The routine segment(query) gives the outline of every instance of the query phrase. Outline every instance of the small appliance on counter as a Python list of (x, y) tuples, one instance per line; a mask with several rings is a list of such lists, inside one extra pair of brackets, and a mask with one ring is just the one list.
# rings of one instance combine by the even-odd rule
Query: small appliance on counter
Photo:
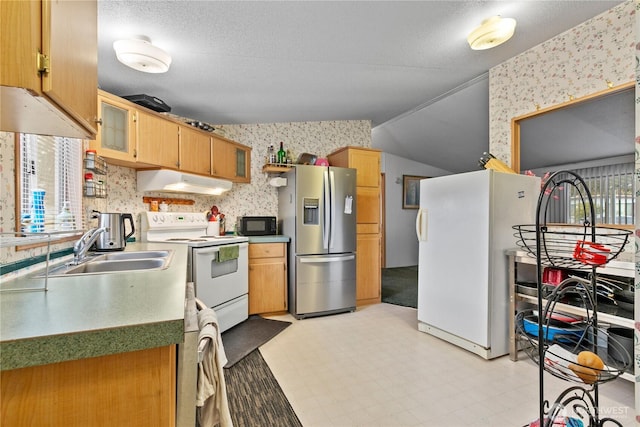
[[(121, 251), (125, 249), (127, 239), (135, 233), (135, 228), (132, 214), (128, 213), (103, 213), (94, 210), (92, 218), (98, 218), (98, 228), (103, 227), (107, 230), (101, 234), (95, 244), (95, 251)], [(125, 221), (128, 221), (130, 226), (130, 232), (125, 235)]]
[(277, 235), (277, 224), (275, 216), (243, 216), (237, 218), (237, 234), (244, 236), (252, 236)]

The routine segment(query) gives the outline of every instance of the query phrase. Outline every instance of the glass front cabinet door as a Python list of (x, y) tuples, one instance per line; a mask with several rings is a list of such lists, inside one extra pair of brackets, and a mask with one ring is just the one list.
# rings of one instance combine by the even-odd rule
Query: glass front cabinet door
[(110, 160), (114, 163), (119, 163), (126, 165), (135, 163), (137, 155), (136, 148), (136, 130), (137, 114), (136, 110), (126, 104), (122, 103), (110, 98), (104, 94), (99, 93), (98, 100), (98, 110), (100, 115), (98, 122), (98, 131), (96, 140), (90, 144), (92, 148), (96, 150), (99, 155)]

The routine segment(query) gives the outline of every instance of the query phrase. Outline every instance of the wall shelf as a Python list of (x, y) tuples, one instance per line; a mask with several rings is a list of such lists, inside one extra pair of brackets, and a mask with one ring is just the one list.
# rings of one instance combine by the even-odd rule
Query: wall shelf
[(287, 172), (291, 170), (294, 166), (293, 164), (284, 165), (282, 164), (265, 164), (262, 169), (263, 174), (264, 173), (268, 173), (277, 174)]

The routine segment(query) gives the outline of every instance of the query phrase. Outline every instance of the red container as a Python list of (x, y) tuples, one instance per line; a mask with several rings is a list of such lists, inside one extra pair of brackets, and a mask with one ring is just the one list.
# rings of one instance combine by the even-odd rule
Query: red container
[(578, 240), (573, 255), (574, 259), (589, 265), (602, 265), (607, 262), (607, 258), (610, 252), (610, 249), (603, 245), (592, 242)]
[(543, 271), (543, 278), (542, 280), (544, 284), (556, 286), (558, 285), (567, 278), (567, 272), (561, 269), (549, 267), (545, 267)]

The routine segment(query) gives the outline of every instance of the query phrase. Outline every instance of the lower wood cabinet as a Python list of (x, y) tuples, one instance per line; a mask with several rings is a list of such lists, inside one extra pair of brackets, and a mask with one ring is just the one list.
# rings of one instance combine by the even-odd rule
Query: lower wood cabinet
[(168, 346), (137, 351), (5, 371), (1, 371), (1, 411), (0, 426), (59, 426), (63, 427), (110, 426), (134, 426), (138, 427), (175, 426), (176, 384), (176, 346)]
[(380, 253), (381, 235), (379, 234), (357, 234), (357, 246), (356, 250), (357, 274), (356, 272), (357, 282), (356, 297), (358, 305), (377, 303), (381, 302), (381, 262)]
[(287, 272), (286, 243), (250, 243), (249, 248), (249, 314), (255, 314), (287, 311)]

